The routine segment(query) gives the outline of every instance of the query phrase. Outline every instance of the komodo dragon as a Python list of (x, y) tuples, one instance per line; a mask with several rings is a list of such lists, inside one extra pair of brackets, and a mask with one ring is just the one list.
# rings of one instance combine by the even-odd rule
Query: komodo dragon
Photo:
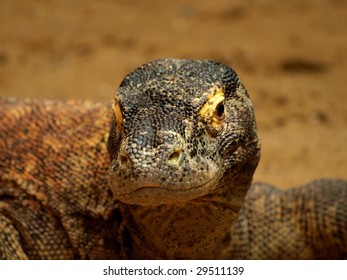
[(143, 65), (125, 77), (116, 93), (112, 111), (108, 104), (85, 101), (47, 101), (1, 98), (0, 123), (0, 259), (240, 259), (308, 259), (347, 258), (347, 181), (333, 179), (318, 180), (298, 188), (282, 191), (266, 184), (250, 184), (260, 156), (260, 147), (252, 105), (245, 88), (234, 71), (225, 65), (210, 61), (163, 59)]

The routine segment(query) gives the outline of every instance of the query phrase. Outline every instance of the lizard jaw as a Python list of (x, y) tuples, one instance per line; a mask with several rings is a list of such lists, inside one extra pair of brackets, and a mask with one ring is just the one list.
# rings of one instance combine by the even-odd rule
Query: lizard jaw
[[(211, 191), (211, 188), (219, 178), (219, 176), (215, 176), (205, 184), (188, 188), (170, 188), (153, 184), (145, 184), (138, 187), (130, 191), (120, 191), (117, 187), (117, 191), (114, 191), (114, 196), (119, 200), (125, 203), (134, 205), (149, 206), (157, 206), (165, 204), (183, 204), (188, 203), (193, 200), (206, 195)], [(116, 190), (113, 187), (112, 190)]]

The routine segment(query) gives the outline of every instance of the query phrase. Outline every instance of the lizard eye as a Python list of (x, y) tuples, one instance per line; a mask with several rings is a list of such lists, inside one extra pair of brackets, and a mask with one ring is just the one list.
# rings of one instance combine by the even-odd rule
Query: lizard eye
[(121, 107), (119, 102), (117, 98), (118, 97), (115, 97), (115, 101), (113, 105), (112, 103), (112, 109), (114, 113), (116, 125), (117, 131), (120, 131), (122, 127), (123, 120), (123, 116)]
[(209, 96), (207, 100), (200, 110), (199, 114), (203, 121), (209, 125), (213, 130), (217, 130), (221, 127), (224, 122), (226, 115), (226, 110), (224, 100), (225, 100), (224, 89), (225, 88), (218, 88), (213, 90), (213, 93)]
[(219, 103), (216, 107), (215, 114), (217, 118), (222, 119), (224, 117), (225, 113), (224, 100), (223, 101)]

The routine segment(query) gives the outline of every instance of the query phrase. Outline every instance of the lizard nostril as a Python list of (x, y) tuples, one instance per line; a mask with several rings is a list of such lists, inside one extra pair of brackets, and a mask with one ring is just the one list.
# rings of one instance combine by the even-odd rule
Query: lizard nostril
[(169, 155), (168, 160), (169, 163), (174, 164), (179, 164), (181, 161), (183, 157), (183, 153), (181, 149), (176, 149), (173, 153)]

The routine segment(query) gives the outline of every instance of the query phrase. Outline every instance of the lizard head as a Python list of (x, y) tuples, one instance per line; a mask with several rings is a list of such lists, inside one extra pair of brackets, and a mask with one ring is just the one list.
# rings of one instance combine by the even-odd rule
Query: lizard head
[(165, 59), (150, 62), (138, 68), (124, 78), (116, 92), (113, 107), (114, 116), (108, 143), (108, 150), (111, 158), (110, 173), (111, 188), (116, 198), (125, 203), (146, 206), (157, 206), (163, 204), (183, 204), (188, 202), (209, 200), (220, 202), (233, 200), (242, 202), (251, 183), (253, 174), (260, 156), (260, 146), (252, 106), (245, 88), (234, 71), (230, 68), (217, 62), (203, 60), (199, 61), (191, 60)]

